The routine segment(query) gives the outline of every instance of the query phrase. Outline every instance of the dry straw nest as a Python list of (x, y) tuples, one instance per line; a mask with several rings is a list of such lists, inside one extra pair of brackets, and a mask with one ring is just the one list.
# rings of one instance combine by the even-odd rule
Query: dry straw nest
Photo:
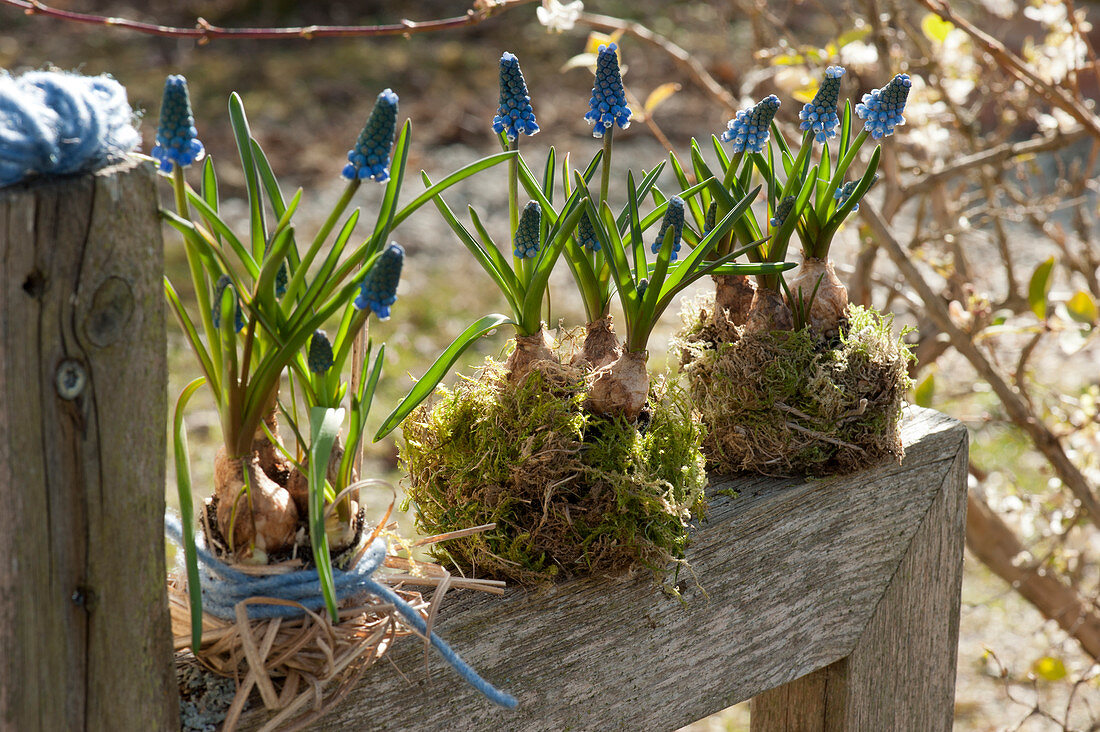
[(848, 473), (870, 465), (890, 456), (900, 461), (903, 455), (899, 426), (904, 397), (911, 383), (907, 369), (912, 357), (909, 347), (893, 331), (893, 318), (858, 306), (850, 306), (837, 338), (828, 340), (808, 329), (797, 331), (746, 332), (742, 327), (714, 321), (712, 295), (687, 304), (682, 314), (683, 326), (672, 343), (678, 352), (690, 395), (708, 429), (703, 448), (712, 467), (722, 473), (749, 471), (773, 475), (807, 474), (816, 475)]
[[(337, 624), (324, 612), (311, 612), (295, 602), (274, 598), (251, 598), (236, 605), (236, 617), (229, 621), (204, 612), (202, 646), (196, 654), (191, 651), (191, 614), (184, 572), (171, 576), (168, 586), (169, 606), (178, 667), (197, 663), (211, 673), (236, 680), (236, 691), (220, 730), (230, 732), (235, 729), (255, 689), (271, 716), (260, 729), (264, 732), (306, 729), (335, 706), (400, 637), (419, 634), (403, 621), (393, 605), (364, 591), (340, 602)], [(409, 543), (398, 535), (394, 523), (377, 529), (391, 548), (375, 579), (388, 585), (426, 620), (429, 632), (443, 597), (449, 588), (468, 588), (500, 594), (504, 583), (456, 578), (437, 564), (400, 557), (396, 552), (445, 540), (451, 536), (436, 536)], [(301, 607), (305, 614), (291, 619), (248, 619), (247, 604), (275, 604)], [(306, 564), (299, 558), (268, 565), (231, 565), (238, 571), (260, 576), (299, 571)], [(406, 585), (423, 585), (437, 588), (431, 602)], [(357, 560), (354, 549), (347, 559), (352, 566)], [(460, 537), (479, 529), (468, 529), (454, 533)], [(205, 522), (210, 537), (210, 522)]]
[(700, 446), (703, 430), (681, 388), (661, 378), (654, 382), (647, 409), (634, 425), (623, 419), (594, 416), (584, 409), (590, 378), (584, 369), (543, 360), (518, 384), (509, 383), (503, 365), (489, 358), (477, 378), (463, 378), (453, 390), (440, 389), (434, 404), (421, 406), (404, 424), (402, 456), (409, 473), (408, 499), (416, 504), (418, 529), (427, 533), (446, 532), (464, 526), (496, 523), (497, 529), (449, 542), (438, 558), (448, 558), (480, 574), (532, 583), (578, 574), (619, 573), (638, 566), (659, 571), (684, 554), (689, 518), (702, 510), (706, 474)]

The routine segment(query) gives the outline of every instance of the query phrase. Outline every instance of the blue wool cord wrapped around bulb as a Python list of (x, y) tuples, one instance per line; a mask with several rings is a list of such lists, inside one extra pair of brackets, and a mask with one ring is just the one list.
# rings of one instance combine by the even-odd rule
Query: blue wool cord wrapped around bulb
[(521, 259), (534, 258), (538, 254), (540, 243), (539, 239), (541, 220), (541, 207), (538, 202), (532, 200), (526, 204), (522, 213), (515, 236), (515, 245), (514, 256)]
[(516, 141), (520, 134), (533, 135), (538, 133), (540, 129), (536, 121), (526, 83), (516, 56), (509, 52), (504, 52), (500, 60), (500, 68), (499, 83), (500, 91), (498, 111), (492, 122), (492, 128), (497, 134), (504, 132), (508, 140)]
[[(196, 547), (200, 571), (204, 612), (228, 620), (236, 619), (235, 606), (246, 598), (267, 597), (296, 602), (314, 612), (323, 611), (325, 604), (316, 568), (263, 577), (254, 577), (233, 569), (216, 558), (201, 543), (201, 537), (196, 537)], [(461, 677), (497, 705), (511, 709), (519, 704), (514, 697), (497, 689), (481, 677), (444, 641), (434, 633), (429, 634), (426, 622), (417, 611), (389, 587), (373, 579), (373, 575), (386, 559), (386, 544), (382, 538), (376, 538), (355, 566), (346, 571), (332, 569), (338, 602), (365, 591), (392, 605), (404, 621), (421, 635), (430, 637), (431, 644)], [(306, 613), (302, 608), (282, 605), (251, 603), (246, 607), (249, 619), (264, 619), (299, 617)], [(168, 537), (179, 546), (183, 544), (183, 530), (179, 519), (171, 515), (165, 515), (165, 530)]]
[(719, 138), (724, 142), (732, 142), (733, 153), (750, 152), (762, 152), (770, 136), (770, 126), (781, 103), (778, 97), (772, 94), (745, 110), (739, 111), (734, 118), (727, 123), (727, 129)]
[(179, 75), (171, 75), (166, 78), (158, 129), (156, 136), (156, 144), (150, 154), (159, 162), (161, 172), (171, 173), (175, 166), (186, 167), (202, 158), (205, 149), (197, 137), (186, 78)]
[(825, 72), (824, 78), (812, 101), (805, 105), (799, 114), (801, 120), (800, 129), (806, 131), (813, 130), (817, 142), (822, 143), (836, 136), (840, 123), (836, 110), (842, 77), (846, 70), (840, 66), (829, 66)]
[(360, 310), (370, 309), (381, 321), (390, 317), (390, 307), (396, 302), (396, 292), (399, 282), (405, 254), (403, 247), (395, 242), (391, 242), (364, 278), (360, 286), (360, 292), (353, 305)]
[(775, 208), (774, 215), (769, 222), (772, 227), (777, 228), (783, 224), (789, 215), (797, 198), (794, 195), (786, 197), (779, 202)]
[(107, 75), (88, 77), (65, 72), (33, 71), (17, 78), (0, 71), (0, 187), (12, 185), (34, 176), (58, 176), (94, 171), (121, 159), (138, 145), (140, 138), (132, 123), (133, 115), (124, 87)]
[(684, 200), (678, 196), (673, 196), (669, 201), (663, 220), (656, 239), (651, 247), (651, 251), (656, 254), (660, 252), (666, 233), (671, 225), (673, 231), (673, 249), (670, 261), (676, 261), (678, 253), (681, 247), (681, 240), (684, 223)]
[(389, 169), (390, 155), (394, 142), (398, 108), (398, 95), (388, 88), (378, 95), (373, 110), (354, 147), (347, 154), (348, 163), (342, 171), (343, 177), (349, 180), (362, 179), (372, 179), (378, 182), (383, 182), (389, 179)]
[(629, 128), (632, 112), (627, 104), (617, 54), (617, 47), (615, 43), (599, 46), (594, 84), (590, 101), (590, 111), (585, 114), (585, 120), (593, 125), (593, 137), (602, 138), (605, 131), (616, 125), (623, 130)]
[(885, 86), (863, 95), (861, 103), (856, 105), (855, 110), (858, 117), (864, 120), (864, 128), (874, 140), (893, 134), (895, 126), (905, 124), (903, 112), (912, 83), (908, 74), (898, 74)]

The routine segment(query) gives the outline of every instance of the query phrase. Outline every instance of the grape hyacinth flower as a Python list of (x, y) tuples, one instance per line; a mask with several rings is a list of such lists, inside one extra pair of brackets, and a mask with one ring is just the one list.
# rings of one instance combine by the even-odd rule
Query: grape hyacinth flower
[(373, 109), (353, 148), (347, 154), (348, 163), (342, 171), (343, 178), (350, 180), (361, 179), (372, 179), (378, 182), (386, 182), (389, 178), (389, 160), (395, 136), (398, 106), (398, 95), (388, 88), (378, 95)]
[(684, 200), (678, 196), (673, 196), (669, 201), (663, 220), (655, 241), (650, 248), (653, 253), (659, 253), (665, 236), (670, 226), (673, 228), (673, 249), (670, 261), (676, 261), (678, 252), (681, 247), (681, 239), (684, 222)]
[(515, 236), (515, 247), (514, 256), (520, 259), (534, 258), (539, 250), (539, 237), (541, 221), (541, 208), (538, 202), (532, 200), (527, 203), (523, 210)]
[(162, 172), (169, 173), (178, 165), (182, 169), (202, 158), (204, 151), (203, 145), (197, 136), (186, 79), (180, 75), (171, 75), (166, 78), (159, 124), (156, 136), (156, 143), (150, 155), (158, 161)]
[(800, 129), (806, 131), (813, 130), (817, 142), (823, 143), (828, 139), (836, 136), (840, 121), (836, 111), (839, 95), (841, 79), (845, 72), (844, 66), (830, 66), (826, 69), (824, 78), (812, 101), (805, 105), (799, 114), (801, 120)]
[(317, 374), (324, 374), (332, 367), (334, 358), (331, 344), (326, 333), (318, 328), (311, 337), (307, 354), (307, 362), (310, 372)]
[(898, 74), (886, 85), (863, 95), (861, 103), (856, 105), (855, 110), (859, 118), (864, 120), (864, 130), (876, 139), (891, 135), (894, 131), (895, 126), (904, 124), (903, 112), (912, 82), (908, 74)]
[[(211, 311), (212, 323), (215, 328), (220, 328), (221, 312), (221, 301), (224, 291), (228, 287), (236, 294), (229, 275), (224, 274), (219, 277), (215, 284), (212, 312)], [(234, 326), (236, 332), (240, 332), (244, 326), (244, 321), (239, 299), (235, 297), (236, 304), (235, 321)]]
[[(849, 181), (838, 188), (834, 193), (834, 199), (838, 201), (838, 207), (844, 205), (851, 196), (859, 182), (860, 181)], [(876, 173), (873, 178), (871, 185), (868, 190), (878, 181), (880, 176)], [(852, 208), (851, 213), (855, 213), (859, 211), (859, 203), (857, 202)]]
[(492, 122), (492, 129), (497, 133), (505, 132), (508, 141), (516, 141), (520, 134), (533, 135), (540, 131), (530, 101), (528, 89), (516, 56), (509, 52), (504, 52), (500, 60), (500, 97), (498, 111)]
[(405, 255), (404, 247), (395, 242), (391, 242), (362, 281), (360, 287), (360, 292), (353, 305), (360, 310), (370, 309), (380, 320), (388, 319), (390, 315), (390, 306), (396, 302), (396, 292)]
[(717, 216), (717, 200), (712, 201), (705, 214), (703, 236), (705, 237), (715, 227)]
[(773, 228), (778, 228), (783, 224), (790, 213), (796, 200), (795, 196), (791, 195), (784, 198), (778, 203), (774, 212), (774, 216), (768, 221)]
[(748, 109), (739, 111), (734, 119), (727, 123), (727, 130), (723, 132), (720, 139), (725, 142), (733, 142), (733, 153), (741, 153), (747, 151), (760, 153), (770, 137), (770, 126), (781, 103), (778, 97), (773, 93)]
[(606, 130), (610, 130), (616, 124), (622, 129), (628, 129), (632, 113), (626, 101), (616, 50), (618, 46), (614, 43), (599, 46), (594, 85), (590, 102), (590, 111), (585, 114), (585, 120), (593, 125), (593, 137), (602, 138)]
[(588, 213), (582, 213), (577, 231), (577, 240), (582, 247), (590, 251), (595, 252), (600, 251), (601, 246), (596, 236), (594, 228), (588, 216)]

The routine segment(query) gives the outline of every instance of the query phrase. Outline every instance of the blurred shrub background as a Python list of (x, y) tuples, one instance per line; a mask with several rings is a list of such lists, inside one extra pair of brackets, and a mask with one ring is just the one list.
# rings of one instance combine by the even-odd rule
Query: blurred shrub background
[[(48, 66), (115, 75), (128, 89), (149, 151), (165, 75), (178, 72), (189, 78), (200, 136), (217, 162), (227, 211), (247, 215), (225, 106), (230, 91), (241, 92), (253, 127), (286, 186), (305, 186), (300, 228), (318, 227), (325, 203), (339, 194), (343, 159), (381, 89), (391, 87), (401, 95), (401, 113), (414, 121), (410, 169), (439, 175), (498, 148), (489, 128), (497, 103), (497, 60), (505, 49), (520, 55), (542, 133), (522, 147), (532, 166), (541, 165), (548, 145), (586, 161), (598, 146), (583, 119), (592, 79), (584, 58), (566, 64), (599, 40), (589, 34), (618, 32), (628, 89), (636, 99), (636, 124), (616, 138), (616, 165), (650, 169), (670, 146), (683, 155), (691, 138), (718, 134), (739, 106), (774, 92), (785, 102), (778, 119), (792, 126), (826, 64), (846, 65), (844, 94), (853, 99), (903, 70), (916, 77), (903, 128), (884, 145), (883, 179), (872, 192), (866, 216), (846, 228), (833, 252), (854, 300), (898, 314), (897, 324), (918, 326), (915, 403), (935, 407), (964, 421), (972, 431), (971, 482), (956, 709), (957, 729), (1100, 729), (1100, 607), (1097, 603), (1100, 506), (1100, 375), (1097, 340), (1100, 269), (1096, 173), (1100, 128), (1094, 107), (1100, 80), (1093, 48), (1096, 3), (1068, 0), (972, 0), (941, 7), (936, 0), (678, 0), (588, 0), (572, 28), (555, 34), (536, 19), (537, 2), (423, 0), (417, 3), (262, 0), (151, 0), (141, 3), (65, 0), (52, 8), (190, 27), (198, 20), (229, 27), (385, 24), (463, 16), (470, 8), (491, 18), (439, 32), (381, 37), (268, 40), (220, 39), (203, 43), (30, 15), (0, 4), (0, 66), (13, 72)], [(388, 344), (378, 419), (448, 341), (473, 317), (503, 308), (482, 273), (429, 206), (395, 233), (410, 255), (392, 319), (371, 333)], [(485, 213), (493, 235), (508, 236), (504, 172), (493, 170), (447, 195), (452, 207), (472, 203)], [(212, 406), (199, 403), (188, 417), (197, 486), (209, 480), (218, 428)], [(393, 440), (368, 447), (366, 471), (401, 482)], [(170, 334), (171, 397), (196, 374), (181, 337)], [(562, 266), (552, 310), (569, 327), (581, 324), (582, 312)], [(743, 729), (748, 715), (743, 706), (693, 726), (697, 729)], [(168, 272), (177, 283), (187, 280), (179, 239), (166, 230)], [(464, 371), (504, 345), (501, 337), (483, 340), (459, 370)], [(676, 324), (674, 315), (652, 341), (659, 345)], [(405, 200), (421, 188), (410, 175)], [(361, 204), (381, 193), (366, 185)], [(664, 369), (663, 353), (654, 354), (650, 366)]]

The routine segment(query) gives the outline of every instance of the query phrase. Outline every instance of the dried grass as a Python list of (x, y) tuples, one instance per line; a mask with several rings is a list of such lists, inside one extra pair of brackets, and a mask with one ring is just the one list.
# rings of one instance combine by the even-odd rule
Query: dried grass
[(687, 304), (682, 314), (683, 326), (671, 345), (678, 351), (691, 397), (708, 428), (703, 448), (713, 468), (722, 473), (749, 471), (773, 475), (807, 474), (820, 475), (852, 472), (891, 456), (900, 461), (904, 455), (898, 427), (903, 400), (910, 383), (906, 370), (912, 358), (909, 348), (892, 332), (892, 319), (860, 307), (849, 307), (838, 337), (828, 341), (808, 330), (752, 332), (711, 318), (713, 294)]
[[(211, 672), (236, 680), (237, 689), (221, 730), (234, 732), (254, 690), (258, 692), (265, 708), (273, 713), (260, 732), (302, 730), (331, 710), (400, 637), (419, 634), (404, 623), (392, 605), (364, 592), (345, 600), (339, 608), (337, 624), (325, 612), (313, 613), (295, 602), (274, 598), (252, 598), (237, 605), (235, 619), (227, 620), (204, 613), (202, 647), (191, 656), (191, 625), (190, 604), (185, 579), (173, 575), (168, 584), (169, 608), (178, 664), (197, 662)], [(446, 569), (430, 562), (415, 561), (391, 552), (375, 579), (389, 585), (427, 620), (429, 632), (448, 588), (469, 588), (501, 595), (504, 582), (453, 577)], [(248, 620), (247, 604), (275, 604), (301, 607), (305, 615), (293, 619)], [(390, 524), (383, 534), (396, 551), (452, 539), (452, 535), (431, 537), (412, 543), (405, 542)], [(260, 568), (263, 575), (301, 569), (302, 561), (296, 559)], [(422, 585), (436, 587), (430, 604), (419, 592), (408, 589), (404, 585)], [(492, 528), (491, 524), (455, 532), (456, 536), (465, 536)], [(234, 565), (236, 569), (256, 574), (256, 566)]]

